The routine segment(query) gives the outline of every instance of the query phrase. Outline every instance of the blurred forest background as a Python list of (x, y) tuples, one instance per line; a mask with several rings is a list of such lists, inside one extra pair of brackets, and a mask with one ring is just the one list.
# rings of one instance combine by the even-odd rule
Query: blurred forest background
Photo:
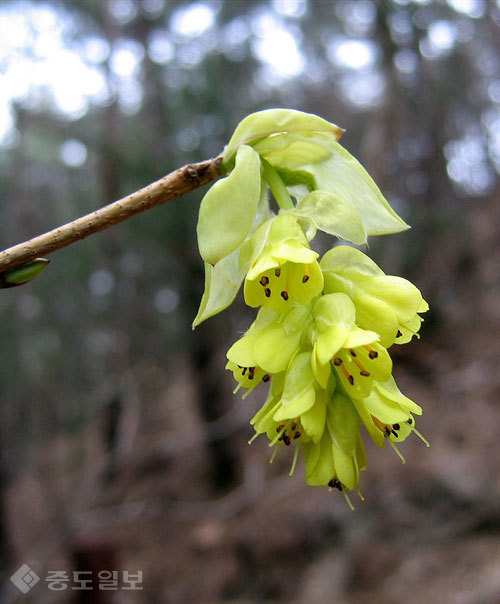
[[(238, 121), (252, 111), (281, 106), (313, 112), (347, 129), (341, 143), (364, 164), (394, 207), (413, 228), (409, 232), (370, 240), (369, 253), (386, 272), (412, 279), (430, 303), (420, 340), (393, 350), (396, 377), (403, 391), (425, 408), (419, 427), (432, 444), (428, 450), (414, 437), (400, 447), (408, 461), (403, 466), (391, 450), (368, 446), (368, 471), (361, 476), (364, 498), (351, 513), (339, 493), (305, 486), (301, 465), (290, 479), (288, 459), (268, 465), (269, 451), (264, 439), (247, 446), (252, 431), (247, 422), (264, 398), (261, 390), (244, 401), (232, 394), (232, 376), (224, 371), (225, 351), (254, 316), (240, 301), (193, 332), (191, 326), (203, 289), (203, 271), (194, 236), (198, 206), (204, 191), (195, 192), (54, 254), (49, 268), (31, 284), (1, 292), (0, 401), (1, 425), (0, 510), (1, 569), (5, 580), (0, 602), (190, 603), (433, 604), (498, 604), (500, 591), (499, 393), (500, 259), (499, 183), (500, 161), (500, 3), (494, 0), (108, 0), (2, 1), (0, 5), (1, 248), (5, 248), (89, 212), (139, 188), (186, 163), (218, 155)], [(49, 570), (102, 570), (144, 571), (143, 591), (49, 591), (43, 579)], [(24, 562), (43, 578), (30, 594), (22, 595), (7, 579)]]

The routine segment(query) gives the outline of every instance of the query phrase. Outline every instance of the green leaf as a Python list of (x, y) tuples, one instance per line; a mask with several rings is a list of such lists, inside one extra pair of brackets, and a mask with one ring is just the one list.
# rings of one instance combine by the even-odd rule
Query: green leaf
[(208, 318), (220, 312), (226, 308), (232, 303), (236, 296), (243, 280), (244, 274), (239, 271), (238, 260), (239, 250), (235, 250), (234, 252), (224, 258), (214, 266), (205, 261), (205, 288), (197, 315), (192, 324), (193, 329)]
[(394, 211), (390, 206), (369, 174), (353, 156), (337, 142), (332, 142), (333, 152), (329, 159), (319, 164), (311, 164), (301, 169), (311, 172), (316, 178), (318, 189), (325, 189), (335, 194), (356, 209), (361, 217), (367, 235), (379, 235), (399, 232), (410, 228)]
[(287, 187), (293, 187), (299, 185), (303, 185), (310, 191), (316, 190), (317, 186), (314, 175), (306, 171), (300, 170), (293, 170), (276, 166), (275, 169)]
[(244, 240), (250, 231), (256, 214), (261, 192), (260, 159), (257, 153), (250, 147), (243, 145), (238, 149), (235, 167), (227, 177), (215, 183), (207, 193), (201, 202), (197, 227), (198, 243), (202, 258), (210, 264), (214, 265), (235, 250)]
[(8, 288), (18, 286), (26, 283), (32, 280), (40, 274), (47, 267), (49, 260), (42, 258), (37, 258), (29, 262), (6, 271), (2, 275), (0, 272), (0, 288)]
[(337, 126), (313, 114), (287, 109), (270, 109), (251, 114), (240, 122), (234, 132), (223, 154), (223, 164), (229, 162), (240, 146), (276, 133), (289, 132), (329, 132), (336, 140), (345, 132)]
[(321, 230), (327, 233), (352, 242), (358, 244), (366, 243), (366, 234), (360, 214), (353, 206), (334, 193), (324, 190), (317, 190), (310, 193), (298, 203), (294, 214), (312, 220), (317, 229)]
[(286, 132), (263, 138), (256, 142), (253, 146), (255, 150), (273, 166), (286, 168), (290, 170), (296, 170), (305, 165), (323, 162), (331, 156), (336, 137), (324, 132), (303, 131), (301, 132)]

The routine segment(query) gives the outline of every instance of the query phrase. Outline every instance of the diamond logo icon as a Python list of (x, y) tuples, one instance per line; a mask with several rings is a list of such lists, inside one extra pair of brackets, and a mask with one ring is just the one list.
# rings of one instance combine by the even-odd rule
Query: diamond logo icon
[(38, 576), (27, 564), (23, 564), (10, 578), (11, 582), (23, 593), (28, 593), (36, 584), (40, 579)]

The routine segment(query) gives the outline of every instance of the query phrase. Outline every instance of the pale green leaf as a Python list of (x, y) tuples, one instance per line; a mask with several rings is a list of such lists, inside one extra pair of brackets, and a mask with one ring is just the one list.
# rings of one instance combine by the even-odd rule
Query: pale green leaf
[(252, 227), (257, 210), (261, 193), (260, 159), (257, 153), (250, 147), (243, 145), (238, 149), (235, 167), (227, 177), (215, 183), (207, 193), (201, 202), (197, 227), (198, 244), (202, 258), (207, 262), (214, 265), (235, 250), (245, 239)]
[(321, 163), (303, 166), (302, 169), (311, 172), (315, 177), (319, 189), (325, 189), (335, 193), (359, 212), (367, 235), (378, 235), (399, 232), (410, 228), (394, 211), (390, 206), (369, 174), (353, 156), (339, 144), (334, 142), (335, 151), (327, 160)]
[(362, 220), (359, 213), (356, 208), (337, 195), (329, 191), (323, 190), (316, 190), (306, 196), (298, 203), (294, 214), (303, 217), (311, 219), (317, 228), (327, 233), (352, 242), (358, 244), (366, 243), (366, 235)]
[(294, 110), (277, 108), (279, 109), (270, 109), (254, 113), (243, 119), (238, 125), (224, 151), (223, 160), (225, 164), (230, 160), (240, 146), (276, 133), (289, 132), (330, 132), (333, 138), (338, 139), (344, 131), (337, 126), (315, 115)]
[(220, 312), (226, 308), (232, 303), (236, 296), (243, 280), (244, 274), (240, 272), (238, 264), (238, 258), (239, 250), (235, 250), (234, 252), (224, 258), (214, 266), (205, 262), (205, 288), (197, 315), (192, 324), (194, 328), (210, 317)]

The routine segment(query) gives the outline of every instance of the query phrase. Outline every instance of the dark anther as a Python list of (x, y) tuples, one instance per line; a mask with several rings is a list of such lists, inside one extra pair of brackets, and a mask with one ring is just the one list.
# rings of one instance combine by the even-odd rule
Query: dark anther
[(249, 380), (253, 380), (254, 378), (254, 374), (249, 372), (248, 378)]
[(269, 298), (271, 295), (271, 289), (269, 288), (267, 288), (264, 290), (265, 296)]
[(302, 278), (302, 283), (306, 283), (309, 279), (310, 278), (309, 275), (304, 275)]
[(281, 269), (280, 268), (276, 268), (275, 271), (275, 275), (276, 277), (280, 277), (281, 271)]
[(369, 353), (369, 357), (370, 359), (374, 359), (378, 357), (378, 352), (373, 350), (372, 349)]
[(247, 368), (245, 367), (243, 368), (242, 369), (242, 376), (244, 376), (247, 370)]
[(397, 431), (400, 430), (400, 424), (398, 423), (396, 423), (392, 425), (393, 429)]
[(286, 301), (287, 301), (289, 297), (287, 291), (282, 291), (281, 293), (281, 297)]
[(390, 436), (391, 432), (391, 430), (386, 426), (384, 429), (385, 434), (388, 438)]
[(349, 383), (353, 386), (354, 384), (354, 379), (352, 375), (349, 375), (348, 378)]
[(300, 431), (296, 431), (293, 436), (294, 439), (298, 439), (301, 435), (301, 432)]
[(412, 423), (412, 418), (411, 418), (407, 420), (407, 422), (410, 426)]
[(402, 332), (398, 329), (397, 333), (396, 338), (398, 338), (402, 336)]
[(365, 370), (361, 370), (363, 371), (360, 371), (360, 375), (365, 377), (369, 377), (370, 375), (371, 374), (367, 371)]
[(356, 354), (354, 350), (350, 349), (349, 351), (351, 355), (351, 356), (356, 357)]
[(297, 425), (296, 426), (296, 422), (293, 422), (291, 425), (290, 430), (293, 430), (291, 431), (295, 430)]
[(396, 431), (395, 430), (391, 430), (391, 433), (396, 437), (398, 437), (398, 435)]
[(242, 369), (242, 366), (238, 365), (238, 368)]
[(335, 357), (334, 360), (334, 365), (338, 366), (342, 365), (342, 359), (338, 357)]
[(342, 491), (342, 486), (340, 482), (337, 478), (332, 478), (328, 483), (328, 485), (329, 487), (339, 489), (337, 490)]
[(270, 380), (270, 376), (269, 374), (265, 374), (262, 379), (263, 382), (268, 382)]
[(260, 284), (263, 286), (264, 286), (268, 285), (269, 281), (269, 278), (267, 276), (263, 275), (260, 280)]
[(288, 435), (284, 434), (283, 437), (283, 441), (286, 446), (290, 446), (291, 442), (290, 437)]
[(281, 424), (276, 428), (276, 432), (280, 433), (279, 432), (285, 427), (283, 426), (285, 425)]

